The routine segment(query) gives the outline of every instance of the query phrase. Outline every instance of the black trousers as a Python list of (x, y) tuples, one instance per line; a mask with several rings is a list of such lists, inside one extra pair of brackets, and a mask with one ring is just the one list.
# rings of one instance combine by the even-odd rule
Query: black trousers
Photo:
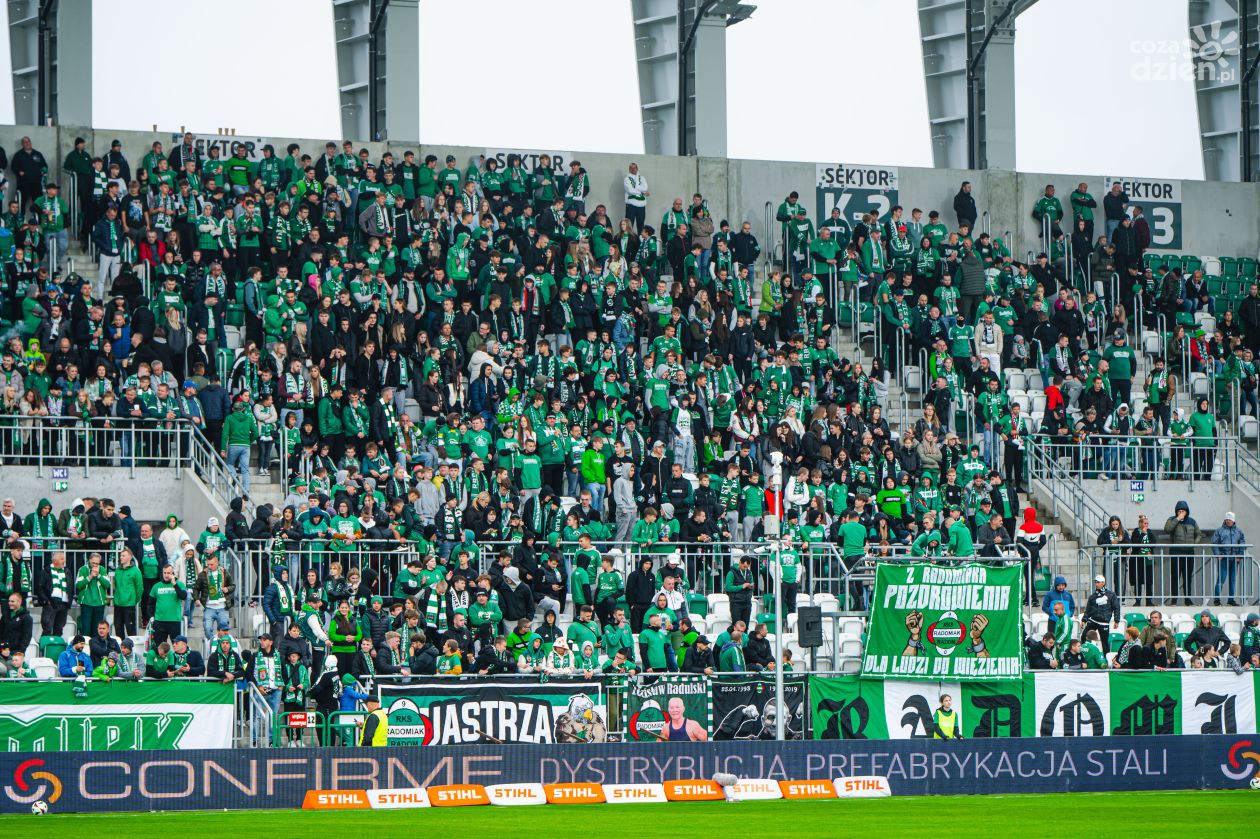
[(124, 606), (114, 605), (114, 635), (121, 637), (128, 637), (137, 634), (136, 606)]
[(1100, 623), (1090, 620), (1085, 620), (1082, 625), (1081, 638), (1082, 644), (1087, 634), (1090, 630), (1097, 630), (1099, 634), (1101, 651), (1105, 654), (1110, 652), (1109, 634), (1110, 632), (1109, 624), (1105, 623)]

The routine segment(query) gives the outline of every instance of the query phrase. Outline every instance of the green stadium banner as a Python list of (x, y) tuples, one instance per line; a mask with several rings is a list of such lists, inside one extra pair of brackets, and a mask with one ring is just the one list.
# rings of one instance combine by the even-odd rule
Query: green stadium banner
[(626, 738), (631, 741), (654, 742), (668, 740), (692, 741), (709, 739), (712, 731), (712, 714), (709, 680), (702, 676), (658, 675), (641, 675), (627, 680), (623, 703)]
[(978, 564), (953, 565), (882, 563), (877, 566), (869, 632), (862, 665), (862, 677), (916, 680), (1000, 680), (1020, 677), (1023, 668), (1021, 574), (1020, 565), (995, 567)]
[(945, 693), (951, 696), (965, 738), (1025, 737), (1062, 737), (1245, 734), (1257, 734), (1260, 672), (1236, 673), (1218, 670), (1184, 670), (1155, 672), (1107, 671), (1066, 671), (1027, 673), (1022, 679), (982, 682), (872, 680), (854, 676), (809, 678), (810, 726), (813, 739), (908, 739), (930, 737), (932, 713)]
[(0, 680), (0, 742), (6, 752), (111, 750), (115, 751), (231, 748), (234, 723), (234, 688), (230, 685), (201, 681), (88, 682), (85, 697), (76, 696), (71, 681), (41, 682)]
[[(546, 681), (512, 680), (461, 680), (450, 677), (434, 677), (403, 685), (380, 685), (381, 705), (389, 712), (390, 746), (453, 745), (476, 743), (593, 743), (609, 741), (603, 685), (579, 678), (552, 677)], [(354, 720), (340, 720), (347, 725)]]

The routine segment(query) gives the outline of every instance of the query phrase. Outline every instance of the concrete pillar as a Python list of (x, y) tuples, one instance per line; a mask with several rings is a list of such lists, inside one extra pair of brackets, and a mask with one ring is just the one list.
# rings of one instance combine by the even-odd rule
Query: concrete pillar
[(385, 79), (384, 101), (385, 114), (384, 139), (396, 142), (419, 142), (420, 127), (419, 108), (419, 0), (390, 0), (387, 8), (383, 34), (384, 42), (385, 65), (381, 70)]
[(726, 22), (725, 16), (705, 16), (700, 22), (693, 47), (694, 53), (691, 64), (693, 73), (695, 97), (691, 107), (695, 128), (695, 153), (700, 156), (723, 157), (727, 155)]
[(985, 158), (983, 162), (987, 167), (1012, 171), (1016, 169), (1016, 139), (1014, 69), (1014, 33), (1003, 28), (995, 33), (986, 51), (984, 61), (985, 111), (981, 118), (984, 128)]
[(60, 0), (57, 10), (56, 102), (55, 117), (57, 123), (88, 126), (93, 125), (93, 42), (92, 5), (90, 0)]

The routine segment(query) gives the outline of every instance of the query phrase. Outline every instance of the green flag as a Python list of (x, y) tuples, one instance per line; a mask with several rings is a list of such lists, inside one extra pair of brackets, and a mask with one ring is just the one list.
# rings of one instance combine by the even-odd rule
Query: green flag
[(905, 564), (881, 563), (877, 568), (868, 639), (862, 666), (863, 677), (921, 680), (990, 680), (1019, 679), (1022, 675), (1021, 568), (1017, 565), (994, 567), (978, 564), (945, 566), (926, 563)]
[(812, 715), (812, 739), (888, 739), (889, 733), (884, 708), (883, 683), (876, 681), (865, 681), (851, 677), (809, 677), (809, 698)]

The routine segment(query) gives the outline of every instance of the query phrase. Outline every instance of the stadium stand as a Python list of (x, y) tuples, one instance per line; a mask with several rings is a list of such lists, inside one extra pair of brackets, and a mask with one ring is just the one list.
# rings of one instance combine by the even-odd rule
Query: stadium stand
[[(1119, 667), (1145, 668), (1153, 634), (1172, 642), (1171, 666), (1257, 666), (1256, 561), (1237, 521), (1196, 521), (1188, 505), (1125, 523), (1093, 496), (1123, 481), (1202, 488), (1254, 466), (1260, 301), (1255, 257), (1156, 253), (1140, 207), (1104, 236), (1093, 231), (1093, 198), (1072, 193), (1073, 225), (1050, 192), (1026, 209), (1043, 225), (1042, 252), (1020, 256), (973, 213), (951, 227), (938, 210), (892, 206), (886, 215), (816, 218), (794, 192), (774, 209), (770, 235), (759, 240), (746, 218), (715, 219), (704, 195), (653, 182), (656, 194), (681, 194), (659, 220), (637, 212), (652, 171), (626, 175), (624, 208), (591, 199), (591, 176), (576, 159), (558, 176), (549, 161), (383, 153), (331, 144), (314, 158), (289, 149), (203, 146), (190, 135), (130, 161), (118, 145), (96, 157), (78, 140), (60, 170), (30, 171), (31, 141), (10, 160), (18, 187), (1, 218), (0, 462), (5, 471), (47, 465), (189, 468), (221, 493), (224, 514), (204, 522), (136, 521), (123, 498), (7, 499), (3, 505), (6, 672), (52, 679), (79, 635), (94, 668), (109, 660), (112, 636), (125, 666), (151, 676), (234, 672), (217, 639), (242, 652), (242, 676), (270, 688), (271, 709), (303, 709), (330, 653), (340, 674), (363, 678), (433, 673), (576, 672), (684, 669), (696, 640), (770, 623), (779, 610), (794, 633), (798, 605), (822, 605), (826, 640), (816, 649), (789, 644), (797, 669), (857, 672), (875, 561), (921, 557), (1025, 567), (1030, 646), (1100, 628), (1097, 648)], [(1230, 609), (1206, 617), (1242, 650), (1205, 663), (1190, 606)], [(764, 518), (782, 504), (782, 550), (772, 551)], [(1095, 574), (1125, 616), (1096, 612)], [(781, 605), (768, 592), (775, 555), (787, 589)], [(776, 663), (749, 655), (743, 666), (756, 671)], [(754, 650), (765, 629), (743, 636)]]

